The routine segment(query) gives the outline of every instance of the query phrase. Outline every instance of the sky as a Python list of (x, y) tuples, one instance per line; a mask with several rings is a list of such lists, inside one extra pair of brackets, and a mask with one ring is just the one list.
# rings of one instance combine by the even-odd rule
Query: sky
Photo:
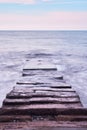
[(87, 0), (0, 0), (0, 30), (87, 30)]

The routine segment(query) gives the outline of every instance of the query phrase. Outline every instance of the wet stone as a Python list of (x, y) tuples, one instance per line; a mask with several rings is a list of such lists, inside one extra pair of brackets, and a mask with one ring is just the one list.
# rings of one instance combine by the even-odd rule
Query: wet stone
[(77, 121), (82, 122), (83, 121), (87, 121), (87, 116), (75, 115), (65, 115), (67, 116), (63, 115), (58, 115), (57, 117), (56, 115), (56, 120), (59, 121), (59, 120), (62, 121), (69, 121), (73, 122)]
[(21, 79), (16, 83), (19, 84), (36, 84), (34, 83), (42, 84), (49, 83), (47, 84), (51, 83), (49, 84), (53, 83), (57, 83), (58, 84), (60, 82), (65, 83), (65, 81), (63, 79), (62, 81), (56, 77), (55, 78), (51, 77), (42, 76), (44, 77), (40, 76), (32, 76), (34, 77), (31, 76), (27, 77), (29, 76), (25, 77), (21, 77)]
[(0, 122), (14, 122), (12, 123), (17, 122), (21, 122), (25, 121), (23, 122), (28, 121), (32, 121), (32, 117), (28, 115), (29, 116), (25, 116), (19, 115), (20, 116), (16, 115), (9, 115), (11, 116), (7, 115), (5, 116), (0, 116)]
[(29, 114), (31, 115), (35, 113), (36, 116), (36, 113), (39, 117), (40, 113), (42, 115), (46, 114), (46, 116), (49, 115), (53, 115), (57, 116), (61, 115), (61, 116), (65, 115), (69, 116), (67, 115), (71, 115), (75, 116), (73, 115), (83, 116), (87, 116), (87, 108), (79, 107), (81, 106), (77, 107), (75, 106), (74, 108), (69, 105), (67, 106), (66, 104), (66, 106), (63, 104), (58, 105), (60, 104), (36, 104), (38, 105), (34, 104), (32, 105), (28, 105), (20, 106), (22, 105), (18, 106), (11, 106), (7, 107), (7, 106), (2, 108), (1, 110), (0, 108), (0, 116), (3, 115), (29, 115)]
[(32, 70), (28, 71), (27, 70), (23, 71), (23, 74), (21, 75), (26, 76), (28, 76), (34, 78), (32, 77), (39, 76), (43, 78), (44, 77), (49, 78), (47, 77), (51, 78), (63, 80), (63, 75), (59, 73), (57, 72), (59, 71), (56, 71), (52, 70), (54, 71), (49, 70), (51, 71), (47, 70), (35, 70), (37, 71)]
[(61, 104), (65, 103), (69, 104), (74, 103), (72, 104), (76, 103), (80, 103), (80, 100), (77, 98), (56, 98), (46, 97), (42, 97), (44, 98), (38, 97), (40, 98), (36, 98), (22, 99), (6, 99), (3, 101), (3, 105), (22, 105), (26, 104), (24, 105), (31, 104), (41, 104), (52, 103), (56, 104), (54, 103), (60, 103)]
[(45, 126), (49, 124), (49, 126), (54, 125), (52, 126), (58, 125), (62, 126), (63, 123), (68, 126), (71, 124), (76, 126), (76, 122), (80, 122), (79, 125), (84, 122), (86, 122), (86, 127), (87, 125), (87, 109), (84, 109), (81, 102), (79, 97), (76, 92), (72, 89), (71, 85), (67, 84), (62, 75), (58, 72), (56, 67), (53, 63), (53, 61), (48, 58), (44, 58), (38, 57), (40, 58), (33, 58), (29, 59), (27, 63), (24, 67), (22, 74), (22, 76), (15, 86), (11, 92), (7, 94), (6, 98), (3, 102), (3, 106), (0, 110), (0, 122), (24, 122), (29, 123), (27, 128), (31, 129), (30, 128), (30, 123), (33, 127), (35, 124), (41, 125), (40, 122)]
[(36, 86), (38, 87), (31, 86), (27, 87), (29, 86), (25, 86), (19, 85), (20, 86), (15, 86), (13, 90), (13, 92), (19, 92), (17, 91), (22, 92), (29, 92), (42, 91), (46, 91), (59, 92), (74, 92), (76, 91), (70, 88), (64, 88), (66, 89), (62, 88), (54, 88), (48, 87), (44, 87)]
[(74, 92), (51, 92), (47, 91), (49, 92), (45, 91), (44, 92), (42, 91), (36, 91), (36, 94), (40, 95), (38, 94), (45, 95), (50, 95), (48, 94), (60, 97), (76, 97), (78, 95)]
[(23, 71), (26, 70), (57, 70), (56, 66), (52, 63), (48, 61), (44, 61), (40, 59), (32, 59), (34, 60), (30, 60), (29, 63), (28, 61), (23, 70)]
[(33, 93), (29, 92), (24, 92), (26, 93), (22, 92), (12, 92), (6, 95), (8, 96), (5, 97), (10, 98), (25, 98), (38, 97), (62, 97), (60, 98), (65, 97), (78, 97), (78, 95), (74, 92), (56, 92), (42, 91), (37, 91)]
[(73, 103), (68, 104), (64, 103), (66, 104), (56, 103), (58, 104), (54, 103), (56, 104), (48, 103), (44, 103), (46, 104), (36, 104), (22, 105), (9, 105), (3, 106), (3, 109), (5, 109), (7, 114), (9, 114), (10, 111), (10, 114), (22, 114), (37, 115), (56, 115), (54, 114), (58, 115), (56, 114), (60, 112), (58, 111), (56, 110), (58, 109), (63, 109), (61, 108), (65, 109), (69, 109), (73, 108), (74, 105), (74, 108), (80, 108), (83, 106), (79, 103), (77, 103), (71, 104)]
[(42, 89), (40, 88), (44, 89), (47, 88), (45, 89), (49, 88), (47, 89), (51, 88), (50, 89), (63, 90), (64, 89), (68, 91), (68, 89), (73, 90), (71, 86), (70, 85), (65, 83), (52, 84), (48, 83), (50, 84), (34, 84), (36, 83), (30, 84), (22, 84), (18, 83), (20, 84), (16, 84), (13, 89), (13, 90), (17, 88), (21, 89), (19, 88), (24, 88), (27, 89), (27, 88), (34, 89), (35, 88), (40, 89), (38, 88)]
[(33, 89), (27, 88), (28, 89), (24, 88), (19, 88), (21, 89), (17, 88), (19, 89), (15, 89), (14, 88), (13, 93), (17, 93), (15, 92), (20, 93), (33, 93), (35, 91)]
[(55, 82), (50, 81), (52, 82), (47, 82), (47, 79), (45, 82), (41, 81), (43, 82), (37, 81), (23, 81), (21, 80), (17, 82), (17, 85), (25, 86), (32, 87), (36, 87), (34, 86), (41, 87), (45, 87), (58, 88), (71, 88), (71, 85), (68, 84), (64, 82), (60, 82), (56, 81), (58, 82), (53, 81)]

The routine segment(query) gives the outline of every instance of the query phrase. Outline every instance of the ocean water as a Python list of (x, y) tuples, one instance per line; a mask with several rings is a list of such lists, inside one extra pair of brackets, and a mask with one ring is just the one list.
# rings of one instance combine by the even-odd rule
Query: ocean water
[(0, 31), (0, 107), (2, 106), (2, 102), (5, 98), (7, 93), (11, 91), (20, 77), (21, 76), (23, 67), (26, 62), (26, 60), (30, 57), (34, 56), (34, 54), (39, 54), (43, 53), (50, 54), (50, 52), (53, 56), (53, 62), (57, 67), (59, 72), (63, 74), (64, 78), (68, 83), (72, 85), (73, 89), (77, 90), (76, 91), (79, 95), (84, 107), (87, 107), (87, 99), (86, 101), (87, 95), (87, 31)]

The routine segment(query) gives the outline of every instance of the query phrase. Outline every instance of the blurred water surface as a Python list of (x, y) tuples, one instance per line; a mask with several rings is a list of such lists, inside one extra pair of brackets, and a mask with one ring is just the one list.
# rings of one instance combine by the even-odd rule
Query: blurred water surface
[(35, 54), (47, 53), (47, 54), (51, 53), (53, 56), (53, 61), (54, 63), (57, 67), (60, 72), (63, 73), (65, 80), (70, 83), (75, 90), (76, 90), (79, 95), (84, 106), (87, 107), (87, 99), (86, 101), (87, 95), (87, 31), (0, 31), (0, 106), (2, 105), (2, 101), (3, 101), (6, 95), (13, 87), (18, 79), (21, 75), (23, 67), (26, 62), (27, 59), (31, 56), (31, 57)]

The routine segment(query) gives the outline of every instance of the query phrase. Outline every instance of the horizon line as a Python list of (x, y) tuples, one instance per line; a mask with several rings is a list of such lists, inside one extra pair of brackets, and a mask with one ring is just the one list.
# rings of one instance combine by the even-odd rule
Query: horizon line
[(62, 30), (64, 29), (57, 30), (53, 29), (55, 30), (51, 29), (53, 30), (47, 29), (43, 30), (45, 29), (36, 30), (38, 29), (33, 30), (35, 29), (22, 29), (24, 30), (18, 29), (19, 30), (13, 29), (4, 29), (0, 30), (1, 31), (87, 31), (87, 29), (66, 29)]

